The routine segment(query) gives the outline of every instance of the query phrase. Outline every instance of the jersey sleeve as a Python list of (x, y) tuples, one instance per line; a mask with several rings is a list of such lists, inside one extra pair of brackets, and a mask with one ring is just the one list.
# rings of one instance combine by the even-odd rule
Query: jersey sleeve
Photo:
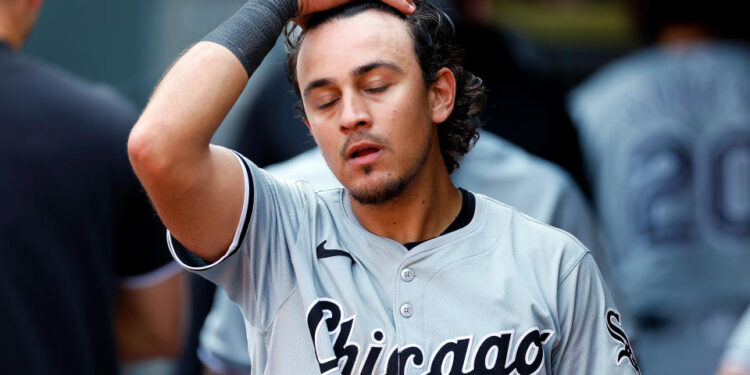
[(609, 291), (612, 295), (624, 320), (632, 322), (632, 315), (624, 304), (622, 293), (617, 282), (618, 278), (616, 274), (617, 268), (614, 267), (616, 261), (610, 247), (603, 242), (600, 224), (580, 190), (569, 177), (565, 176), (564, 183), (550, 224), (571, 233), (587, 247), (592, 255)]
[(600, 273), (591, 255), (587, 252), (578, 264), (570, 271), (562, 276), (558, 291), (558, 313), (561, 337), (557, 347), (553, 348), (552, 357), (554, 373), (558, 375), (593, 374), (631, 375), (641, 374), (628, 338), (623, 328), (622, 320), (603, 281)]
[(305, 210), (306, 204), (302, 189), (294, 182), (276, 179), (244, 157), (236, 154), (243, 171), (245, 184), (242, 215), (236, 229), (233, 241), (223, 256), (217, 261), (210, 263), (202, 259), (184, 247), (167, 232), (167, 240), (173, 256), (183, 267), (208, 279), (224, 289), (231, 300), (238, 304), (251, 322), (262, 328), (268, 325), (277, 309), (296, 285), (291, 255), (299, 231), (300, 217)]
[(578, 187), (569, 176), (563, 175), (561, 181), (561, 189), (551, 218), (549, 224), (553, 226), (564, 230), (572, 234), (588, 248), (594, 258), (606, 280), (610, 282), (609, 267), (610, 261), (609, 256), (602, 244), (600, 229), (599, 224), (589, 205)]

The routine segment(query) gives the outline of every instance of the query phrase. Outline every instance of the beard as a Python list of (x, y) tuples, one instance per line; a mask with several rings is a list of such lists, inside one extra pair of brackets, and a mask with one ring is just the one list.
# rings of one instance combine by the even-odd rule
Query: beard
[[(417, 174), (423, 167), (426, 162), (428, 155), (432, 145), (432, 137), (428, 134), (428, 139), (420, 157), (416, 163), (408, 170), (404, 173), (398, 176), (394, 176), (390, 173), (387, 174), (386, 181), (380, 183), (375, 186), (371, 185), (364, 188), (354, 189), (348, 189), (349, 193), (358, 203), (365, 205), (381, 205), (386, 203), (401, 195), (406, 188), (413, 180)], [(363, 171), (365, 175), (369, 175), (372, 170), (372, 166), (364, 166)]]
[(349, 192), (354, 199), (361, 204), (366, 205), (381, 205), (399, 196), (413, 179), (415, 174), (409, 176), (405, 175), (398, 177), (391, 178), (386, 182), (375, 188), (371, 187), (366, 188), (349, 190)]

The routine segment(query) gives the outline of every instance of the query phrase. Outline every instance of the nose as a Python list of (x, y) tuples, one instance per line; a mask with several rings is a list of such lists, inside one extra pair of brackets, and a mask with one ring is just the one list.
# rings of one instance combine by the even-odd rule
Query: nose
[(345, 132), (355, 131), (362, 127), (368, 127), (371, 125), (372, 121), (367, 103), (365, 99), (355, 93), (343, 94), (342, 101), (342, 108), (340, 116), (340, 131)]

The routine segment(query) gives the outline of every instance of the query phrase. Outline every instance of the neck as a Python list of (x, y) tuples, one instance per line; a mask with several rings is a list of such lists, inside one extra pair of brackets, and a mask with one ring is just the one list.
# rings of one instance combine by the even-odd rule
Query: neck
[(458, 214), (461, 208), (461, 194), (451, 181), (438, 147), (433, 147), (426, 163), (400, 195), (390, 201), (376, 205), (360, 203), (349, 196), (353, 213), (361, 224), (369, 231), (377, 235), (389, 238), (401, 243), (421, 241), (438, 236), (448, 227)]

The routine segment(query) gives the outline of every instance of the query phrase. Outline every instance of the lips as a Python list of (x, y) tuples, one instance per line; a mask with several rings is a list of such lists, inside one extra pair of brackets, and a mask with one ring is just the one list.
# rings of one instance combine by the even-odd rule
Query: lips
[(350, 159), (356, 158), (368, 155), (380, 151), (381, 147), (375, 144), (368, 142), (359, 142), (354, 144), (349, 147), (346, 153), (347, 157)]
[(380, 150), (376, 148), (367, 148), (365, 149), (359, 150), (354, 152), (351, 156), (351, 158), (356, 158), (368, 155), (376, 152)]
[(376, 144), (367, 142), (362, 142), (351, 145), (348, 149), (346, 154), (349, 162), (358, 165), (366, 164), (371, 162), (375, 160), (382, 152), (382, 147)]

